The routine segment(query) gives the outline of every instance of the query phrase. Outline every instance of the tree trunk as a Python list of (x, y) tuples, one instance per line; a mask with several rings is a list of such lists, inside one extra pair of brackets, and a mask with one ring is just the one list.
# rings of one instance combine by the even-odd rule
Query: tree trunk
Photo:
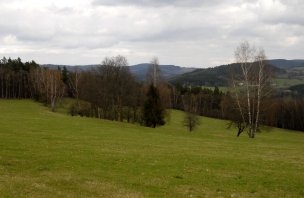
[(52, 112), (55, 112), (55, 99), (52, 99), (51, 104), (51, 108)]

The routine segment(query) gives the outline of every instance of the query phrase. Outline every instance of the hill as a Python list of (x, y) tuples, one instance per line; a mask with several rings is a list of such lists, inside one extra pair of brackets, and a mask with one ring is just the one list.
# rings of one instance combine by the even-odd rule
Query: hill
[[(175, 76), (180, 75), (184, 73), (192, 71), (196, 69), (192, 68), (183, 67), (172, 65), (160, 65), (160, 69), (164, 78), (169, 79)], [(135, 65), (129, 67), (131, 72), (137, 80), (142, 81), (146, 80), (148, 69), (149, 71), (149, 64), (145, 63), (141, 64)], [(42, 66), (54, 69), (66, 67), (68, 71), (72, 71), (76, 69), (76, 68), (82, 71), (87, 71), (94, 68), (98, 66), (99, 65), (77, 65), (73, 66), (69, 65), (59, 65), (45, 64), (47, 65), (42, 65)]]
[(290, 69), (296, 67), (304, 67), (304, 60), (298, 59), (299, 60), (294, 60), (278, 59), (271, 59), (273, 60), (269, 60), (269, 64), (273, 65), (279, 68), (286, 69)]
[(78, 69), (82, 71), (87, 71), (97, 67), (98, 65), (99, 64), (87, 65), (62, 65), (48, 64), (44, 64), (40, 66), (45, 67), (53, 69), (61, 68), (61, 69), (65, 67), (66, 67), (68, 71), (73, 71), (77, 69)]
[[(194, 68), (190, 68), (177, 66), (173, 65), (160, 65), (160, 69), (162, 74), (165, 79), (169, 79), (175, 76), (183, 74), (195, 70)], [(130, 66), (130, 70), (131, 72), (138, 80), (143, 81), (146, 79), (147, 74), (149, 70), (149, 64), (137, 64), (139, 65)]]
[[(174, 84), (189, 84), (193, 85), (214, 86), (226, 86), (229, 78), (229, 65), (223, 65), (214, 67), (197, 69), (172, 65), (160, 65), (160, 69), (165, 79), (169, 81)], [(295, 84), (289, 83), (288, 78), (293, 80), (294, 76), (302, 82), (303, 76), (304, 60), (295, 60), (277, 59), (273, 59), (268, 61), (269, 65), (271, 65), (276, 68), (273, 69), (278, 76), (278, 84), (283, 81), (285, 85), (286, 84), (291, 86)], [(130, 66), (130, 70), (136, 79), (143, 82), (146, 78), (149, 67), (149, 64), (145, 63), (141, 64)], [(46, 64), (48, 65), (41, 65), (50, 68), (67, 67), (67, 69), (72, 71), (73, 69), (77, 68), (83, 71), (89, 70), (99, 65), (80, 65), (76, 66), (66, 65), (58, 65)]]
[(0, 100), (0, 193), (2, 197), (304, 197), (304, 187), (304, 134), (285, 130), (275, 129), (257, 134), (257, 139), (250, 139), (245, 136), (235, 138), (235, 131), (226, 129), (226, 121), (207, 118), (201, 118), (201, 126), (191, 134), (182, 125), (183, 113), (178, 111), (172, 111), (170, 123), (166, 126), (154, 129), (128, 124), (88, 118), (74, 117), (63, 114), (51, 112), (43, 106), (28, 100)]
[[(182, 74), (183, 75), (176, 76), (170, 79), (170, 82), (174, 84), (184, 84), (202, 86), (227, 86), (230, 78), (230, 74), (232, 70), (235, 74), (241, 74), (241, 69), (239, 64), (233, 64), (225, 65), (214, 67), (215, 68), (198, 69), (191, 72)], [(274, 74), (285, 74), (286, 72), (285, 70), (275, 67), (271, 65), (268, 65)]]

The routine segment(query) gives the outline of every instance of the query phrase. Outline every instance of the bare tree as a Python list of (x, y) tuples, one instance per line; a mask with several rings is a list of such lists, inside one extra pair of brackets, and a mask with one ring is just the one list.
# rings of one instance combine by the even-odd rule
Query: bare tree
[(43, 68), (38, 68), (31, 71), (30, 75), (30, 79), (32, 86), (33, 89), (35, 93), (34, 94), (36, 98), (37, 99), (46, 103), (47, 104), (51, 105), (52, 112), (53, 111), (55, 111), (55, 108), (58, 101), (63, 97), (64, 93), (64, 84), (62, 80), (61, 79), (61, 72), (58, 70), (54, 70)]
[(199, 109), (199, 98), (197, 95), (191, 94), (187, 94), (182, 97), (182, 98), (185, 114), (184, 122), (184, 126), (186, 126), (189, 130), (191, 132), (196, 128), (199, 123), (199, 119), (197, 113), (198, 115)]
[(76, 98), (76, 104), (78, 109), (80, 108), (79, 97), (79, 86), (81, 75), (81, 73), (78, 68), (75, 68), (74, 72), (71, 73), (68, 79), (68, 84), (70, 88), (72, 91), (73, 96)]
[(259, 127), (260, 120), (261, 106), (262, 100), (269, 92), (268, 88), (270, 83), (271, 77), (270, 69), (267, 67), (266, 60), (266, 56), (264, 50), (258, 50), (258, 51), (247, 42), (243, 42), (236, 48), (235, 53), (235, 57), (236, 61), (239, 66), (238, 70), (241, 72), (231, 70), (232, 78), (231, 83), (234, 100), (240, 116), (237, 116), (237, 122), (242, 128), (245, 125), (248, 130), (247, 132), (250, 138), (254, 138), (257, 131)]
[(46, 73), (49, 83), (49, 88), (48, 86), (49, 92), (49, 96), (48, 100), (50, 101), (52, 111), (55, 111), (55, 108), (58, 101), (63, 97), (64, 93), (64, 89), (65, 87), (61, 77), (61, 71), (57, 70), (47, 70)]
[(149, 69), (147, 75), (147, 84), (149, 84), (145, 86), (146, 90), (146, 93), (148, 93), (148, 89), (149, 91), (151, 85), (156, 88), (157, 91), (160, 97), (160, 103), (163, 109), (164, 109), (164, 113), (166, 118), (170, 118), (170, 111), (166, 111), (166, 109), (170, 109), (172, 107), (171, 100), (171, 90), (170, 86), (165, 80), (162, 75), (162, 74), (159, 63), (159, 59), (156, 57), (154, 57), (150, 62)]
[(103, 60), (102, 65), (99, 69), (100, 74), (102, 81), (103, 87), (102, 91), (104, 96), (104, 101), (103, 108), (111, 112), (108, 112), (108, 116), (115, 120), (122, 121), (124, 116), (123, 108), (126, 96), (128, 96), (131, 91), (128, 86), (132, 82), (133, 82), (131, 73), (130, 73), (127, 60), (124, 56), (118, 55), (119, 56), (109, 58), (107, 57)]
[(156, 57), (155, 57), (151, 60), (149, 69), (148, 74), (148, 82), (149, 84), (153, 84), (154, 87), (157, 87), (158, 85), (158, 84), (162, 83), (163, 78), (162, 77), (159, 65), (159, 59)]
[(82, 72), (79, 84), (79, 97), (82, 101), (86, 101), (91, 104), (90, 111), (90, 116), (112, 120), (121, 121), (136, 122), (140, 121), (140, 104), (144, 97), (142, 96), (140, 84), (136, 82), (129, 70), (127, 58), (119, 55), (114, 57), (106, 57), (100, 66), (87, 72)]

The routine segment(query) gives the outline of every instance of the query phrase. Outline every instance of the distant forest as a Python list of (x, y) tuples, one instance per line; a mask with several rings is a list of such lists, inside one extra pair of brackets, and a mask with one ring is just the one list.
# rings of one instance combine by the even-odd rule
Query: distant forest
[[(145, 124), (144, 110), (148, 100), (150, 87), (153, 82), (148, 72), (145, 82), (137, 81), (126, 66), (128, 65), (127, 59), (121, 56), (110, 58), (105, 58), (100, 66), (85, 71), (76, 69), (72, 71), (65, 68), (48, 68), (39, 66), (35, 61), (27, 62), (22, 62), (20, 58), (16, 59), (6, 58), (5, 57), (0, 60), (0, 97), (6, 99), (33, 99), (45, 104), (55, 111), (58, 104), (64, 97), (74, 98), (75, 102), (70, 109), (70, 114), (74, 116), (77, 115), (125, 122)], [(155, 85), (159, 99), (159, 105), (164, 109), (173, 109), (184, 110), (188, 106), (186, 97), (191, 96), (191, 104), (195, 104), (193, 112), (199, 115), (222, 119), (235, 120), (236, 110), (233, 105), (234, 102), (229, 92), (221, 92), (217, 86), (211, 89), (193, 85), (189, 86), (183, 84), (166, 82), (160, 72)], [(264, 125), (295, 130), (304, 131), (304, 99), (300, 96), (287, 96), (275, 94), (271, 94), (264, 100), (261, 115), (261, 125)], [(215, 76), (209, 75), (208, 78), (212, 85), (221, 85), (222, 81), (221, 76)], [(297, 90), (303, 90), (303, 86), (293, 87)], [(197, 75), (193, 72), (184, 75)], [(282, 71), (276, 68), (277, 73)], [(197, 82), (199, 79), (193, 78)], [(218, 67), (219, 70), (224, 68)], [(239, 67), (236, 63), (235, 67)]]

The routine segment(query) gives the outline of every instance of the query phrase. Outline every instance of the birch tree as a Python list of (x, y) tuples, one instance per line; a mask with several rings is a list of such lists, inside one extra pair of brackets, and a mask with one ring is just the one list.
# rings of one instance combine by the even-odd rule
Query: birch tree
[(231, 82), (232, 90), (236, 107), (240, 115), (237, 121), (239, 125), (240, 122), (246, 126), (247, 132), (250, 138), (254, 138), (256, 133), (259, 129), (261, 109), (260, 109), (263, 99), (269, 92), (268, 88), (270, 83), (271, 78), (271, 74), (269, 68), (266, 63), (266, 57), (265, 53), (263, 49), (257, 50), (247, 42), (243, 42), (235, 49), (235, 57), (236, 61), (239, 66), (238, 71), (231, 71), (232, 75), (232, 80)]
[(72, 90), (72, 94), (76, 99), (76, 103), (78, 110), (80, 109), (79, 96), (79, 86), (81, 75), (81, 73), (78, 68), (75, 68), (74, 72), (70, 74), (70, 75), (68, 79), (68, 84), (71, 90)]
[(48, 86), (49, 92), (49, 96), (48, 100), (50, 101), (52, 111), (55, 111), (56, 106), (58, 101), (63, 97), (64, 93), (64, 89), (65, 87), (63, 82), (61, 79), (61, 72), (58, 70), (47, 70), (46, 73), (49, 83), (49, 88)]
[(157, 57), (155, 57), (151, 60), (149, 69), (148, 74), (148, 78), (149, 84), (153, 84), (154, 87), (156, 87), (161, 83), (162, 79), (161, 73), (159, 65), (159, 61)]
[(186, 126), (189, 130), (191, 133), (199, 124), (199, 118), (197, 114), (199, 113), (199, 96), (190, 93), (183, 96), (182, 99), (183, 104), (185, 113), (184, 122), (184, 126)]
[(58, 101), (63, 97), (65, 89), (63, 81), (61, 79), (61, 72), (58, 70), (54, 70), (43, 68), (39, 68), (32, 70), (30, 75), (30, 79), (35, 97), (37, 99), (50, 105), (53, 112), (54, 110), (55, 112), (55, 108)]

